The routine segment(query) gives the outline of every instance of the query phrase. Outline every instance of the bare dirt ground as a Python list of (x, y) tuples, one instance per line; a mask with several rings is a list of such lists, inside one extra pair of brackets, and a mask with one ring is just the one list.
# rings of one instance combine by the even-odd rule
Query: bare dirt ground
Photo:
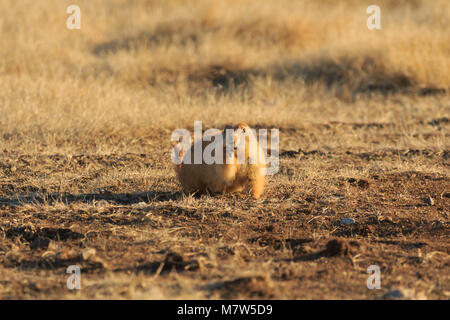
[[(408, 164), (416, 162), (449, 169), (449, 151), (407, 150), (388, 149), (375, 152), (362, 152), (336, 149), (298, 150), (281, 150), (281, 171), (269, 179), (264, 199), (256, 201), (245, 195), (194, 198), (181, 195), (169, 161), (170, 149), (150, 148), (143, 154), (130, 153), (103, 155), (30, 155), (4, 150), (1, 155), (2, 171), (0, 210), (2, 298), (274, 298), (278, 299), (345, 298), (389, 298), (389, 290), (399, 290), (408, 298), (448, 298), (450, 288), (448, 280), (450, 177), (442, 174), (408, 169)], [(331, 132), (364, 134), (371, 131), (374, 139), (384, 136), (384, 128), (390, 125), (368, 125), (333, 123), (322, 129)], [(78, 264), (82, 269), (82, 290), (71, 293), (65, 286), (67, 265)], [(366, 268), (375, 264), (381, 268), (382, 290), (368, 290)], [(87, 184), (95, 182), (97, 188), (94, 192), (76, 193), (65, 191), (62, 182), (49, 181), (49, 177), (59, 177), (64, 174), (71, 187), (83, 190)], [(283, 140), (310, 134), (308, 129), (282, 130)], [(378, 164), (400, 166), (392, 172), (378, 169)], [(153, 136), (154, 141), (163, 143), (169, 137)], [(145, 177), (156, 173), (157, 177), (149, 185)], [(343, 218), (351, 218), (355, 222), (349, 225), (341, 223)], [(429, 124), (417, 125), (422, 130), (434, 128)], [(130, 172), (129, 178), (123, 178), (122, 171)], [(117, 179), (104, 179), (116, 175)]]
[[(450, 189), (450, 90), (448, 25), (449, 1), (381, 1), (383, 28), (372, 32), (365, 27), (367, 5), (358, 1), (266, 1), (192, 1), (78, 1), (82, 11), (82, 29), (69, 31), (65, 26), (67, 2), (56, 0), (37, 2), (3, 0), (0, 5), (0, 255), (0, 299), (222, 299), (450, 299), (449, 237)], [(247, 194), (194, 197), (182, 195), (171, 161), (171, 132), (177, 128), (192, 129), (194, 119), (203, 121), (204, 129), (246, 120), (254, 128), (280, 129), (280, 172), (269, 177), (262, 199), (254, 200)], [(81, 267), (81, 290), (68, 290), (66, 268), (72, 264)], [(374, 264), (381, 268), (381, 290), (367, 289), (367, 268)]]

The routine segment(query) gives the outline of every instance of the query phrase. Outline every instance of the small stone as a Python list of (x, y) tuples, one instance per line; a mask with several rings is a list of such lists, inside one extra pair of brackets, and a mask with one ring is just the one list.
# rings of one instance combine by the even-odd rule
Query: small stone
[(109, 204), (109, 202), (105, 200), (101, 199), (103, 200), (100, 200), (96, 202), (95, 201), (95, 206), (100, 208), (107, 207)]
[(351, 225), (355, 223), (355, 220), (351, 218), (344, 218), (339, 221), (340, 224)]
[(134, 205), (139, 208), (143, 208), (147, 206), (147, 203), (145, 202), (140, 202)]
[(404, 297), (404, 293), (403, 295), (402, 291), (395, 289), (397, 290), (394, 290), (390, 289), (384, 296), (385, 299), (391, 299), (396, 300), (405, 298)]
[(96, 254), (96, 249), (92, 248), (87, 248), (83, 250), (81, 254), (82, 258), (82, 260), (87, 261), (87, 260), (91, 260)]

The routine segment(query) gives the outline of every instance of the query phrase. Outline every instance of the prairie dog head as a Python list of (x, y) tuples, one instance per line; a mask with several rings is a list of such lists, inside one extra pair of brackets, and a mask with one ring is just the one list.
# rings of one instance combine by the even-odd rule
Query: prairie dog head
[(233, 125), (228, 125), (224, 128), (223, 132), (223, 136), (225, 143), (227, 146), (228, 150), (233, 150), (233, 152), (237, 150), (240, 145), (245, 141), (245, 136), (250, 134), (251, 132), (251, 128), (244, 122), (240, 122), (240, 123)]
[[(253, 136), (253, 133), (251, 129), (248, 124), (244, 122), (241, 122), (237, 124), (232, 126), (231, 128), (233, 131), (233, 140), (234, 150), (236, 150), (241, 146), (243, 146), (247, 147), (248, 143), (248, 137)], [(245, 146), (244, 144), (246, 141)]]
[(254, 131), (248, 124), (244, 122), (239, 123), (231, 126), (226, 126), (224, 130), (224, 138), (226, 142), (227, 148), (227, 156), (232, 156), (237, 159), (239, 164), (249, 163), (250, 164), (260, 164), (265, 163), (264, 157), (259, 145), (256, 135)]

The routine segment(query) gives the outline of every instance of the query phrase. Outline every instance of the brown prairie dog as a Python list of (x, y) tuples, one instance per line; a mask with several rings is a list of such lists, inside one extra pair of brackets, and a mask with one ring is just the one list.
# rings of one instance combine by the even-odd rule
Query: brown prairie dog
[[(181, 164), (175, 166), (176, 172), (184, 192), (190, 194), (215, 193), (237, 192), (242, 191), (248, 186), (251, 192), (253, 198), (258, 199), (263, 192), (265, 181), (265, 173), (266, 163), (265, 158), (254, 133), (246, 123), (242, 122), (232, 126), (227, 126), (224, 130), (203, 136), (203, 138), (193, 142), (185, 154), (180, 151), (180, 156), (182, 160)], [(195, 149), (197, 152), (197, 161), (195, 161)], [(201, 151), (201, 159), (198, 159), (200, 153)], [(208, 157), (209, 154), (214, 158)]]

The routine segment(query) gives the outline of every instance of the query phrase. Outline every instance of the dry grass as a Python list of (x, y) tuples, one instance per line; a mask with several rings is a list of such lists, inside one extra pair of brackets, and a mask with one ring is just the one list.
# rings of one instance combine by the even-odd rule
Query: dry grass
[[(371, 32), (366, 27), (368, 1), (167, 1), (145, 0), (77, 1), (82, 11), (82, 30), (67, 30), (65, 9), (72, 1), (48, 0), (43, 2), (2, 0), (0, 4), (0, 236), (0, 298), (383, 298), (390, 288), (403, 290), (406, 298), (448, 298), (450, 294), (448, 264), (448, 214), (450, 207), (449, 148), (450, 78), (449, 1), (380, 1), (383, 29)], [(170, 161), (170, 132), (176, 128), (192, 128), (193, 120), (202, 120), (205, 127), (218, 127), (243, 120), (256, 127), (280, 128), (280, 172), (271, 178), (263, 200), (254, 202), (247, 195), (193, 198), (181, 196)], [(70, 292), (65, 286), (65, 269), (70, 263), (83, 266), (82, 291)], [(373, 263), (382, 267), (382, 290), (367, 290), (365, 269)], [(344, 248), (335, 254), (324, 249), (330, 239), (338, 239)], [(95, 257), (87, 259), (80, 254), (87, 248), (96, 248)], [(52, 240), (42, 249), (31, 246), (40, 238)], [(356, 220), (350, 227), (338, 222), (345, 216)]]

